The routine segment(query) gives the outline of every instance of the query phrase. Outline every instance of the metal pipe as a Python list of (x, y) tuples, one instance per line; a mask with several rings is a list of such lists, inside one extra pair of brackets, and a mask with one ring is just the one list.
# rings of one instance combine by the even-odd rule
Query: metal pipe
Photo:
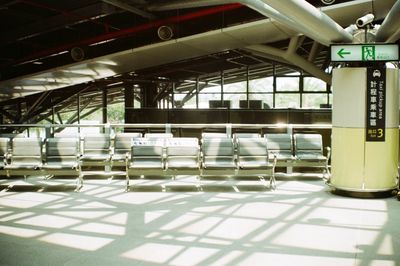
[(397, 31), (386, 40), (386, 43), (393, 43), (400, 39), (400, 27)]
[(283, 1), (269, 0), (261, 0), (265, 3), (269, 5), (276, 10), (294, 21), (299, 23), (310, 31), (317, 33), (321, 35), (331, 43), (338, 42), (352, 42), (353, 37), (338, 24), (332, 19), (327, 15), (316, 8), (304, 0), (287, 0)]
[(398, 30), (400, 26), (400, 22), (399, 18), (400, 14), (400, 1), (397, 1), (393, 6), (384, 20), (376, 35), (376, 41), (381, 42), (388, 41), (388, 39), (393, 39), (392, 36), (394, 36)]
[[(246, 47), (246, 50), (252, 51), (256, 51), (256, 52), (279, 57), (295, 65), (309, 73), (314, 76), (324, 81), (329, 84), (331, 84), (331, 76), (320, 69), (306, 59), (291, 51), (286, 51), (273, 47), (265, 45), (253, 45)], [(297, 38), (292, 38), (290, 42), (290, 46), (295, 46), (297, 43)]]
[(240, 0), (239, 3), (243, 4), (265, 16), (273, 19), (287, 27), (297, 32), (305, 35), (325, 45), (330, 45), (330, 42), (321, 35), (316, 31), (310, 31), (307, 27), (303, 26), (301, 22), (293, 20), (289, 17), (284, 15), (280, 12), (270, 6), (266, 4), (261, 0)]
[[(320, 11), (310, 4), (304, 1), (290, 1), (296, 3), (296, 5), (303, 8), (298, 11), (294, 11), (292, 15), (292, 10), (298, 8), (288, 5), (288, 1), (264, 0), (204, 0), (190, 1), (177, 0), (151, 6), (148, 9), (152, 11), (157, 11), (189, 8), (200, 7), (233, 3), (241, 3), (265, 16), (273, 19), (295, 31), (303, 34), (327, 46), (334, 42), (340, 41), (351, 42), (353, 37), (328, 16)], [(321, 28), (326, 33), (321, 35)], [(286, 12), (282, 11), (281, 9), (286, 9)]]
[(313, 62), (318, 54), (320, 50), (320, 45), (319, 43), (314, 41), (311, 48), (310, 52), (307, 59), (309, 62)]

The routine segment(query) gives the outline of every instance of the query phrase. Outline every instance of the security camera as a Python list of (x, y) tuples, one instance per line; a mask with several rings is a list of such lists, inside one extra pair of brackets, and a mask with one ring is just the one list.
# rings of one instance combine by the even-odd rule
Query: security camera
[(369, 24), (373, 22), (374, 18), (374, 15), (372, 14), (368, 14), (362, 17), (357, 19), (356, 21), (356, 25), (360, 28), (364, 27)]

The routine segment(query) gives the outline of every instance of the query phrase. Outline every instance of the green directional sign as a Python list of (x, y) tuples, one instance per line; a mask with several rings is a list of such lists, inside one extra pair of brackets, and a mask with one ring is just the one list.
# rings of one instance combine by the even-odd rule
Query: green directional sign
[(345, 51), (345, 49), (343, 48), (339, 50), (337, 54), (338, 55), (342, 58), (345, 58), (345, 55), (349, 55), (352, 53), (349, 51)]
[(361, 62), (372, 61), (399, 61), (399, 46), (396, 44), (353, 44), (345, 45), (339, 44), (335, 44), (331, 46), (331, 61), (336, 62), (344, 62), (357, 61)]

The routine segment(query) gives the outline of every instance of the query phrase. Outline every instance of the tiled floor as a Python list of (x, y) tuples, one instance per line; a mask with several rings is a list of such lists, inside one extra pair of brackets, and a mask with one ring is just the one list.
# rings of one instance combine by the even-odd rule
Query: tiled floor
[(332, 195), (321, 180), (281, 180), (277, 182), (277, 191), (272, 191), (261, 181), (216, 180), (198, 181), (190, 177), (180, 177), (177, 181), (157, 180), (142, 181), (142, 186), (125, 193), (123, 180), (86, 180), (82, 192), (74, 192), (73, 181), (63, 180), (47, 181), (45, 186), (35, 178), (28, 180), (30, 185), (21, 181), (0, 180), (0, 265), (205, 265), (355, 265), (400, 265), (400, 203), (395, 198), (377, 199), (364, 199), (348, 198)]

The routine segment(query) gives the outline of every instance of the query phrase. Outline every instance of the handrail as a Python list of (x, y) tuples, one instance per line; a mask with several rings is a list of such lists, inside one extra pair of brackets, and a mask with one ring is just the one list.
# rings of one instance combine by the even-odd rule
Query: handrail
[(211, 123), (203, 124), (196, 124), (192, 123), (188, 124), (175, 124), (153, 123), (124, 124), (110, 124), (105, 124), (1, 124), (0, 128), (15, 128), (19, 127), (26, 128), (64, 128), (71, 127), (75, 128), (78, 127), (84, 128), (91, 127), (114, 128), (122, 127), (125, 128), (164, 128), (168, 127), (173, 128), (188, 128), (192, 129), (211, 128), (226, 128), (228, 125), (232, 128), (247, 128), (251, 129), (260, 128), (307, 128), (328, 129), (333, 128), (331, 124), (269, 124), (235, 124), (225, 123), (209, 124)]

